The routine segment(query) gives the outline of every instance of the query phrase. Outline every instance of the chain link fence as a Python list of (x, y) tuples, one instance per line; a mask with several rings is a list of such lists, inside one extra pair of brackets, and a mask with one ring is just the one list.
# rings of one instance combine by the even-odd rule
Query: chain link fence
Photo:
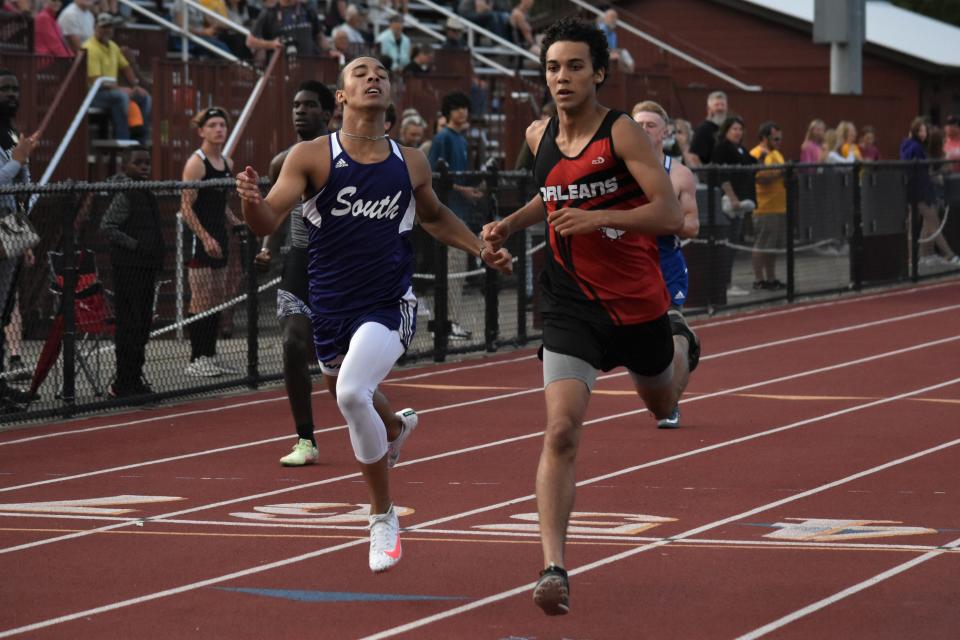
[[(220, 191), (233, 213), (241, 212), (231, 179), (199, 183), (124, 181), (3, 187), (0, 191), (32, 204), (30, 218), (41, 240), (32, 250), (33, 262), (20, 258), (15, 298), (8, 307), (6, 354), (2, 376), (5, 400), (1, 423), (72, 415), (82, 411), (204, 394), (230, 388), (256, 387), (282, 378), (282, 341), (276, 313), (282, 259), (274, 259), (266, 273), (253, 267), (260, 243), (243, 225), (229, 226), (220, 240), (222, 258), (217, 265), (198, 264), (193, 249), (198, 240), (179, 214), (185, 189)], [(687, 312), (694, 316), (742, 306), (788, 302), (798, 298), (960, 273), (951, 247), (960, 247), (960, 221), (950, 212), (960, 206), (960, 173), (950, 173), (945, 163), (893, 163), (844, 165), (787, 165), (771, 171), (769, 167), (712, 167), (697, 169), (700, 236), (684, 242), (690, 285)], [(415, 225), (411, 236), (417, 255), (413, 288), (419, 300), (417, 334), (401, 362), (442, 361), (451, 356), (521, 346), (539, 338), (537, 275), (546, 258), (543, 223), (511, 238), (509, 248), (515, 257), (514, 274), (508, 277), (486, 269), (460, 251), (448, 250)], [(537, 192), (529, 172), (436, 173), (433, 184), (442, 201), (448, 202), (455, 181), (481, 187), (485, 198), (462, 216), (476, 232), (485, 222), (513, 212)], [(784, 212), (763, 211), (764, 198), (757, 199), (756, 182), (760, 170), (782, 181)], [(156, 237), (145, 244), (124, 246), (110, 226), (121, 203), (129, 207), (128, 218), (143, 238)], [(736, 194), (741, 203), (751, 199), (761, 211), (734, 208), (725, 189), (736, 183), (748, 191)], [(127, 397), (113, 397), (109, 390), (122, 378), (138, 392)], [(776, 215), (782, 223), (771, 241), (768, 230)], [(778, 285), (767, 285), (770, 263)]]

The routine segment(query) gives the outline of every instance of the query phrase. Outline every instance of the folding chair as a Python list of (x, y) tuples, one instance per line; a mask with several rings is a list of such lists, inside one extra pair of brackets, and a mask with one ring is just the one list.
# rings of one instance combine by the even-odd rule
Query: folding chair
[[(103, 381), (102, 344), (113, 339), (116, 321), (108, 297), (109, 292), (100, 281), (96, 265), (96, 255), (91, 249), (76, 250), (76, 267), (77, 277), (74, 295), (74, 311), (77, 340), (75, 349), (77, 369), (82, 372), (96, 396), (103, 396), (105, 389)], [(62, 302), (64, 290), (64, 255), (59, 252), (49, 251), (48, 258), (51, 280), (50, 291), (54, 298), (54, 305), (57, 315), (63, 314)]]

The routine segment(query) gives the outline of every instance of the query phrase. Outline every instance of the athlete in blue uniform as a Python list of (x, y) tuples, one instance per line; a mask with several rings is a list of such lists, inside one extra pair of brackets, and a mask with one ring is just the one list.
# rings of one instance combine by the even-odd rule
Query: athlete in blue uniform
[[(370, 539), (369, 566), (373, 572), (386, 571), (399, 561), (401, 554), (397, 517), (390, 497), (388, 468), (396, 464), (402, 444), (418, 423), (416, 413), (408, 409), (393, 415), (378, 387), (406, 348), (415, 331), (416, 299), (412, 292), (413, 252), (409, 237), (416, 213), (423, 228), (441, 242), (479, 257), (487, 266), (510, 273), (511, 255), (478, 239), (448, 208), (440, 203), (432, 187), (432, 175), (426, 157), (418, 150), (399, 146), (384, 135), (384, 114), (391, 100), (388, 70), (376, 59), (361, 56), (344, 67), (338, 79), (336, 97), (344, 111), (341, 131), (293, 146), (285, 161), (278, 179), (265, 199), (260, 195), (258, 174), (249, 166), (236, 179), (246, 221), (257, 236), (271, 234), (301, 197), (308, 236), (308, 293), (316, 350), (326, 382), (347, 422), (354, 453), (368, 486), (370, 501)], [(385, 423), (381, 414), (393, 418)]]
[[(700, 342), (692, 338), (690, 329), (682, 318), (681, 308), (687, 298), (688, 280), (687, 266), (681, 248), (681, 240), (697, 237), (699, 230), (699, 216), (695, 196), (696, 178), (688, 168), (663, 152), (663, 143), (667, 136), (668, 115), (661, 105), (652, 101), (644, 101), (634, 106), (632, 116), (644, 129), (669, 176), (680, 203), (683, 214), (683, 226), (678, 234), (658, 236), (659, 263), (671, 302), (669, 314), (675, 342), (675, 355), (687, 352), (678, 342), (682, 340), (691, 346), (686, 358), (676, 356), (675, 374), (672, 382), (679, 400), (688, 383), (690, 372), (695, 368), (699, 360)], [(680, 426), (679, 403), (668, 417), (658, 420), (658, 428), (676, 428)]]

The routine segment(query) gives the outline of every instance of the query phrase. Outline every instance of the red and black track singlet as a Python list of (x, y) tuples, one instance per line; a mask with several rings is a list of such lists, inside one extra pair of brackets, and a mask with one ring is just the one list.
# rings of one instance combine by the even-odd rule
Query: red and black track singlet
[[(594, 323), (621, 325), (649, 322), (663, 315), (669, 307), (669, 299), (660, 269), (656, 236), (606, 228), (587, 234), (562, 237), (548, 224), (548, 254), (544, 270), (540, 276), (543, 312), (575, 315)], [(550, 120), (536, 154), (534, 173), (548, 214), (562, 208), (577, 208), (586, 210), (631, 209), (647, 203), (648, 199), (621, 159), (617, 157), (612, 138), (613, 123), (625, 113), (610, 110), (591, 140), (576, 157), (564, 156), (556, 144), (559, 122), (556, 116)]]

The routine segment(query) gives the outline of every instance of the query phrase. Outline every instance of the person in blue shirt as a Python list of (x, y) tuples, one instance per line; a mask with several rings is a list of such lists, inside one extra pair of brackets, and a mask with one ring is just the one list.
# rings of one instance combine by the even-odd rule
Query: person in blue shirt
[[(439, 170), (439, 163), (442, 159), (451, 173), (469, 171), (468, 141), (463, 135), (470, 125), (471, 100), (465, 93), (457, 91), (446, 95), (442, 98), (441, 111), (448, 124), (433, 138), (429, 152), (430, 166), (435, 172)], [(454, 177), (454, 183), (450, 192), (448, 206), (467, 226), (477, 232), (484, 221), (477, 219), (478, 204), (484, 196), (481, 190), (465, 183), (462, 177)], [(450, 318), (456, 317), (462, 308), (463, 289), (467, 281), (462, 277), (448, 280), (448, 306)], [(448, 252), (448, 274), (458, 274), (464, 271), (465, 267), (462, 257), (454, 252)], [(469, 340), (473, 334), (455, 321), (451, 325), (450, 338), (454, 340)]]

